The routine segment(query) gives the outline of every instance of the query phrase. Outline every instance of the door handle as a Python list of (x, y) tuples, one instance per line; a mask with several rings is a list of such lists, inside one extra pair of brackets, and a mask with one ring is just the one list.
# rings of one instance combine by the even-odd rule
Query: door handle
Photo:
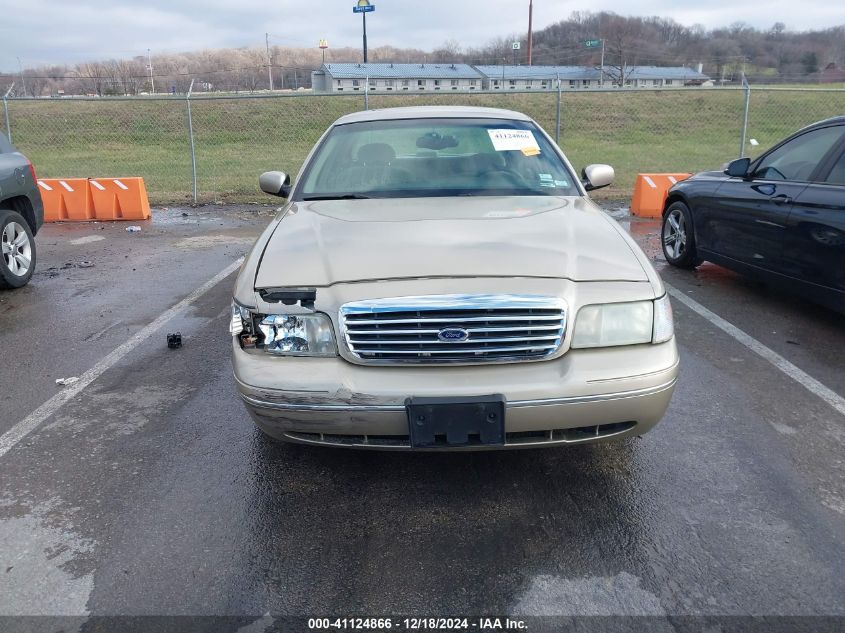
[(771, 198), (772, 201), (779, 205), (786, 204), (791, 204), (793, 200), (790, 196), (784, 194), (780, 194)]

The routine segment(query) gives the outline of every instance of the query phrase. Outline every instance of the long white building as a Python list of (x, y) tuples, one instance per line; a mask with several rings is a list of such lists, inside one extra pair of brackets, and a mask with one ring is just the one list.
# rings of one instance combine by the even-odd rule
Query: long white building
[(540, 66), (436, 64), (330, 63), (311, 73), (314, 92), (362, 92), (368, 87), (370, 92), (393, 92), (499, 90), (556, 90), (560, 80), (562, 89), (615, 88), (648, 88), (675, 87), (706, 84), (710, 78), (695, 69), (684, 67), (633, 66), (624, 68), (622, 72), (606, 65), (603, 78), (601, 69), (590, 66)]

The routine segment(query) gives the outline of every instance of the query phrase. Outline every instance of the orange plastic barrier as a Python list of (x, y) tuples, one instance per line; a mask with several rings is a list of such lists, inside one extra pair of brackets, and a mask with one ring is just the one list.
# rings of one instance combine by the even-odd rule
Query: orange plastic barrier
[(103, 220), (144, 220), (150, 218), (151, 213), (143, 178), (133, 177), (125, 178), (104, 178), (90, 179), (90, 190), (96, 219)]
[(68, 179), (39, 179), (38, 183), (44, 207), (44, 222), (104, 220), (144, 220), (149, 218), (151, 214), (149, 203), (143, 179), (135, 177), (128, 178)]
[(660, 218), (669, 188), (677, 182), (687, 178), (692, 174), (686, 173), (648, 173), (637, 175), (630, 208), (633, 215), (641, 217)]
[(68, 221), (82, 221), (94, 219), (93, 214), (93, 209), (88, 180), (80, 178), (56, 179), (45, 179), (38, 179), (39, 187), (44, 208), (44, 218), (45, 222)]

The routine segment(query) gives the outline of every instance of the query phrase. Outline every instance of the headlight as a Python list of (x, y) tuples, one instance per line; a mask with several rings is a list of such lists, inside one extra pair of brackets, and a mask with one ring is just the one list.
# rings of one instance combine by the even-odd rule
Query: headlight
[(664, 296), (654, 301), (646, 301), (582, 306), (577, 315), (571, 348), (601, 347), (664, 342), (670, 339), (674, 333), (672, 311), (668, 296)]
[(232, 316), (229, 327), (229, 331), (232, 336), (238, 336), (244, 332), (251, 333), (251, 315), (248, 309), (233, 301), (232, 308)]
[(652, 301), (591, 305), (582, 307), (577, 314), (572, 343), (573, 348), (602, 347), (648, 343), (652, 341), (654, 306)]
[(264, 350), (269, 353), (281, 355), (318, 356), (335, 356), (337, 351), (330, 319), (324, 314), (317, 313), (307, 315), (291, 314), (269, 315), (258, 317), (258, 329), (261, 336), (258, 344), (263, 344)]

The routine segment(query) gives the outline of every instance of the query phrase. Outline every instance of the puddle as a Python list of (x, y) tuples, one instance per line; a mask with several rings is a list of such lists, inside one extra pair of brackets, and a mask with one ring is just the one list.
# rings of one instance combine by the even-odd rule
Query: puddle
[(619, 574), (611, 577), (592, 577), (577, 579), (568, 579), (550, 575), (541, 575), (534, 578), (513, 609), (515, 614), (530, 616), (647, 616), (666, 615), (657, 596), (641, 587), (639, 578), (625, 572)]

